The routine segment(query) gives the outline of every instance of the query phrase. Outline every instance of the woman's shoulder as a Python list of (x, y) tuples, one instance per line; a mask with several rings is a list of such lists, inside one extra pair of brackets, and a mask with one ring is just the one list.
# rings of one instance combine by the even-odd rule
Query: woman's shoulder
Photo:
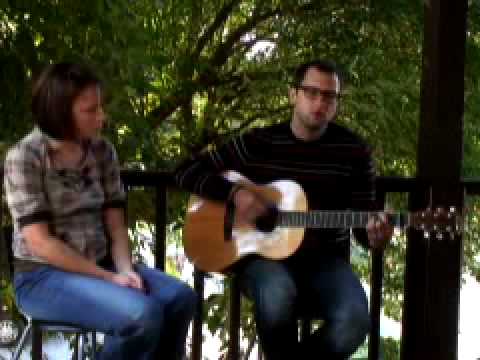
[(17, 160), (26, 159), (24, 160), (33, 159), (41, 159), (42, 155), (45, 152), (46, 146), (45, 140), (42, 134), (38, 129), (34, 129), (13, 145), (7, 150), (6, 156), (6, 160), (10, 160), (14, 159)]
[(95, 155), (97, 159), (111, 158), (116, 156), (116, 151), (114, 145), (106, 138), (102, 136), (99, 136), (89, 141), (89, 144), (88, 144)]
[(90, 142), (90, 146), (93, 148), (101, 150), (105, 150), (114, 149), (114, 146), (111, 141), (106, 138), (103, 136), (99, 136), (94, 138), (93, 138), (88, 142)]

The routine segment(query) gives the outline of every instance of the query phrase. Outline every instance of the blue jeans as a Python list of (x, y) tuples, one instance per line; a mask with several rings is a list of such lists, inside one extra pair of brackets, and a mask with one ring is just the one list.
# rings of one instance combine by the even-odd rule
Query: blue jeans
[(66, 272), (47, 265), (33, 271), (16, 273), (14, 280), (17, 305), (26, 313), (36, 319), (67, 322), (99, 331), (106, 335), (103, 349), (99, 356), (102, 360), (112, 360), (183, 359), (185, 348), (185, 341), (190, 321), (192, 319), (197, 299), (195, 294), (189, 286), (162, 272), (142, 265), (136, 266), (136, 270), (142, 278), (146, 289), (145, 293), (135, 289), (120, 286), (110, 282), (76, 273)]
[[(306, 263), (293, 263), (286, 261), (275, 261), (255, 257), (241, 266), (237, 274), (243, 291), (254, 303), (254, 313), (259, 337), (263, 352), (268, 360), (295, 359), (347, 359), (363, 343), (370, 328), (370, 322), (366, 295), (359, 280), (352, 270), (349, 263), (338, 257), (322, 257)], [(323, 319), (323, 325), (299, 343), (298, 338), (298, 318)]]

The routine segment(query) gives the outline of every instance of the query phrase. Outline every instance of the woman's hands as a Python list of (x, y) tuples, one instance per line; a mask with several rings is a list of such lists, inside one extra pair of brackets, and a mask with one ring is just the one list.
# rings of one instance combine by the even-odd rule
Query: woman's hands
[(115, 273), (112, 278), (111, 280), (112, 282), (121, 286), (128, 287), (136, 289), (143, 291), (144, 290), (143, 281), (139, 274), (137, 273), (133, 270), (129, 270), (127, 271), (123, 271), (119, 273)]

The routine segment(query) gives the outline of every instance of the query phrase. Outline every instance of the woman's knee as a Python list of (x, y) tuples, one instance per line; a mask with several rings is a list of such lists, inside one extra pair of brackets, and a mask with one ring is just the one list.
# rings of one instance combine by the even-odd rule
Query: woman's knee
[(154, 301), (148, 300), (132, 307), (130, 312), (126, 315), (121, 323), (119, 331), (119, 335), (124, 336), (150, 336), (161, 332), (164, 322), (164, 307)]

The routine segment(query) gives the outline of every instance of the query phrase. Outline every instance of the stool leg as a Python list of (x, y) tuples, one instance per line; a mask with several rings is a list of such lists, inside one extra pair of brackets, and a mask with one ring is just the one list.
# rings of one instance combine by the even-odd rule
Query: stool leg
[(36, 324), (32, 319), (32, 360), (42, 360), (42, 331), (41, 327)]
[(310, 335), (312, 327), (312, 322), (310, 318), (306, 318), (305, 316), (305, 318), (301, 320), (300, 336), (301, 340), (304, 340)]
[(86, 332), (82, 332), (82, 333), (76, 335), (78, 336), (77, 339), (78, 339), (77, 344), (77, 360), (85, 360), (85, 355), (86, 337)]
[(21, 354), (28, 338), (30, 336), (32, 327), (32, 323), (30, 318), (28, 318), (26, 327), (24, 329), (20, 339), (16, 347), (12, 356), (12, 360), (19, 360)]
[(263, 355), (262, 348), (260, 344), (260, 342), (258, 342), (258, 355), (257, 360), (263, 360)]
[(91, 333), (91, 352), (92, 354), (91, 359), (93, 360), (97, 360), (96, 339), (96, 333), (97, 332), (93, 331)]

